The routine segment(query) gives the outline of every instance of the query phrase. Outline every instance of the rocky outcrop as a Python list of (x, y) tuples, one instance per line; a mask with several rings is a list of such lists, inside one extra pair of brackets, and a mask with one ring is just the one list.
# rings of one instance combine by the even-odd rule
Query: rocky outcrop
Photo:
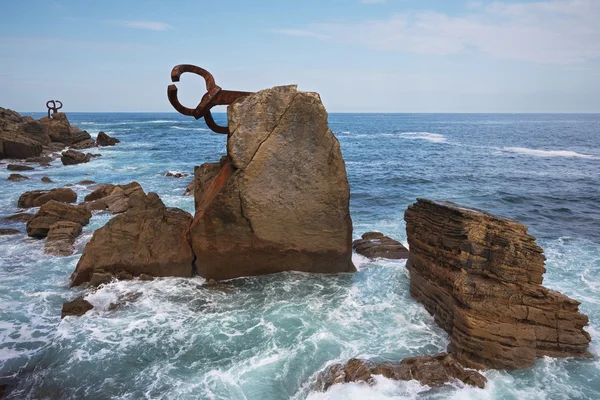
[(34, 170), (34, 168), (26, 165), (16, 164), (8, 164), (7, 166), (7, 170), (12, 171), (23, 171)]
[(0, 158), (23, 159), (34, 156), (38, 156), (42, 153), (43, 149), (41, 144), (23, 135), (19, 132), (9, 131), (0, 131)]
[(92, 148), (92, 147), (96, 147), (96, 143), (93, 138), (89, 138), (78, 142), (71, 145), (70, 149), (78, 150)]
[(69, 204), (51, 200), (41, 206), (37, 213), (27, 222), (26, 229), (29, 236), (37, 238), (43, 238), (47, 236), (51, 226), (57, 222), (66, 221), (74, 222), (84, 226), (88, 224), (91, 217), (91, 213), (83, 208)]
[(103, 184), (91, 193), (85, 196), (85, 202), (79, 205), (91, 211), (105, 211), (107, 210), (113, 214), (117, 214), (127, 211), (129, 203), (129, 197), (133, 194), (137, 192), (143, 193), (142, 187), (136, 182), (132, 182), (128, 184), (121, 185)]
[(144, 274), (154, 277), (163, 277), (167, 276), (192, 277), (194, 256), (190, 245), (189, 228), (192, 218), (190, 214), (175, 208), (166, 208), (156, 193), (145, 194), (141, 191), (135, 191), (130, 197), (128, 211), (114, 217), (103, 227), (95, 231), (91, 240), (86, 246), (74, 272), (71, 277), (71, 285), (76, 286), (88, 282), (96, 284), (104, 282), (114, 276), (124, 280)]
[(450, 355), (443, 353), (432, 356), (423, 356), (408, 358), (396, 363), (392, 362), (375, 363), (367, 360), (353, 359), (349, 360), (347, 364), (336, 364), (331, 366), (317, 376), (316, 382), (313, 386), (313, 390), (326, 391), (333, 385), (340, 383), (359, 382), (374, 383), (373, 375), (381, 375), (389, 379), (398, 380), (417, 380), (421, 385), (439, 386), (457, 379), (468, 385), (484, 388), (487, 381), (485, 377), (476, 371), (466, 369)]
[(65, 114), (61, 112), (57, 112), (53, 114), (51, 118), (45, 117), (41, 118), (39, 121), (42, 125), (45, 132), (47, 134), (51, 141), (63, 143), (69, 146), (73, 141), (73, 136), (71, 132), (71, 126)]
[(66, 221), (60, 221), (51, 225), (48, 232), (45, 247), (45, 253), (48, 254), (60, 256), (68, 256), (73, 254), (74, 249), (73, 245), (76, 238), (82, 233), (82, 225), (76, 222)]
[(68, 316), (81, 316), (85, 314), (85, 313), (93, 308), (92, 304), (87, 301), (82, 298), (84, 297), (79, 297), (74, 300), (69, 302), (65, 302), (62, 307), (61, 314), (61, 319), (62, 319)]
[(209, 179), (216, 168), (213, 163), (199, 167), (207, 172), (196, 172), (196, 213), (191, 229), (192, 241), (198, 273), (205, 278), (221, 280), (243, 276), (266, 274), (290, 270), (327, 273), (355, 271), (351, 258), (352, 225), (349, 212), (349, 188), (339, 143), (327, 125), (327, 114), (317, 93), (298, 92), (295, 86), (284, 86), (261, 91), (239, 100), (228, 107), (229, 135), (227, 144), (228, 156), (213, 178)]
[(104, 132), (103, 133), (102, 131), (98, 133), (96, 140), (96, 144), (99, 146), (113, 146), (118, 143), (120, 143), (120, 140), (116, 138), (112, 137), (111, 137)]
[(77, 200), (77, 194), (72, 189), (66, 188), (56, 188), (49, 190), (36, 190), (23, 193), (19, 198), (17, 204), (19, 208), (27, 208), (38, 207), (52, 200), (65, 203), (75, 203)]
[(85, 154), (81, 152), (74, 150), (70, 149), (62, 153), (61, 160), (64, 165), (71, 165), (89, 162), (92, 158), (94, 156), (90, 153)]
[(0, 107), (0, 158), (8, 158), (23, 159), (41, 154), (43, 146), (50, 142), (49, 137), (44, 133), (43, 128), (39, 122), (29, 117), (23, 117), (14, 111), (6, 109)]
[(90, 134), (86, 131), (82, 130), (76, 126), (70, 126), (70, 130), (71, 142), (64, 144), (68, 144), (72, 147), (75, 146), (79, 146), (79, 148), (87, 148), (85, 147), (81, 147), (83, 142), (92, 143), (91, 147), (95, 147), (95, 143), (93, 139)]
[(419, 199), (406, 210), (405, 216), (410, 253), (407, 267), (410, 273), (410, 292), (434, 317), (436, 322), (449, 334), (450, 342), (448, 349), (464, 366), (480, 369), (489, 368), (514, 369), (532, 366), (536, 357), (588, 357), (589, 334), (583, 329), (588, 323), (588, 317), (578, 312), (579, 302), (542, 286), (545, 259), (533, 236), (527, 234), (527, 227), (517, 222), (452, 203)]
[(18, 174), (10, 174), (8, 178), (7, 177), (7, 181), (16, 182), (21, 181), (28, 180), (30, 179), (26, 176), (25, 176)]
[(363, 234), (361, 239), (358, 239), (353, 242), (353, 247), (356, 252), (366, 257), (373, 258), (402, 259), (408, 259), (409, 251), (399, 242), (386, 236), (379, 232), (368, 232)]

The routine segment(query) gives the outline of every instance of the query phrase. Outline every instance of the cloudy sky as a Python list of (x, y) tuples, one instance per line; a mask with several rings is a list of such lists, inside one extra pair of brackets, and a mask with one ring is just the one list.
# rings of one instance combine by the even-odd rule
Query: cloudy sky
[[(173, 111), (165, 96), (172, 66), (182, 63), (198, 64), (212, 72), (221, 87), (249, 91), (296, 82), (301, 90), (318, 91), (330, 112), (600, 112), (600, 0), (476, 1), (446, 0), (399, 0), (205, 1), (108, 0), (100, 1), (33, 0), (4, 3), (0, 37), (0, 106), (23, 111), (44, 111), (46, 99), (62, 99), (65, 111)], [(185, 77), (179, 85), (180, 98), (188, 107), (195, 107), (204, 90), (201, 78)]]

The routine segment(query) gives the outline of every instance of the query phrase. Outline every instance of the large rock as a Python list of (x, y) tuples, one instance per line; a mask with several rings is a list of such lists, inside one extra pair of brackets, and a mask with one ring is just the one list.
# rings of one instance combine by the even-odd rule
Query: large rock
[(96, 142), (91, 137), (90, 139), (86, 139), (73, 144), (69, 148), (72, 149), (78, 150), (92, 148), (92, 147), (96, 147)]
[(85, 202), (79, 205), (91, 211), (103, 211), (107, 210), (113, 214), (117, 214), (127, 211), (129, 203), (129, 197), (136, 192), (144, 193), (142, 187), (136, 182), (131, 182), (127, 184), (121, 185), (103, 184), (91, 193), (85, 196)]
[(51, 200), (40, 207), (37, 213), (27, 223), (26, 228), (28, 236), (39, 238), (43, 238), (47, 236), (51, 226), (57, 222), (64, 221), (68, 221), (77, 223), (83, 226), (88, 224), (91, 217), (91, 213), (83, 208), (69, 204)]
[(469, 385), (484, 388), (487, 381), (485, 377), (476, 371), (466, 369), (450, 355), (443, 353), (432, 356), (429, 355), (407, 358), (399, 362), (391, 362), (375, 363), (370, 361), (358, 359), (350, 359), (347, 364), (336, 364), (331, 366), (317, 376), (316, 382), (313, 386), (313, 390), (326, 391), (333, 385), (341, 383), (358, 382), (374, 383), (373, 375), (381, 375), (392, 380), (417, 380), (421, 385), (438, 386), (457, 380)]
[(42, 152), (43, 148), (42, 144), (14, 131), (0, 131), (0, 158), (25, 159), (29, 157), (39, 156)]
[(65, 203), (75, 203), (77, 199), (77, 194), (72, 189), (66, 188), (57, 188), (49, 190), (41, 190), (29, 191), (22, 194), (18, 200), (18, 208), (27, 208), (38, 207), (52, 200)]
[(42, 125), (45, 132), (49, 137), (51, 141), (55, 142), (59, 142), (64, 144), (69, 145), (73, 142), (73, 134), (71, 130), (71, 126), (65, 114), (60, 112), (52, 114), (52, 118), (44, 117), (39, 120)]
[(406, 210), (405, 216), (410, 253), (407, 267), (410, 273), (410, 292), (434, 317), (436, 322), (449, 334), (450, 342), (448, 349), (465, 366), (480, 369), (488, 368), (513, 369), (532, 366), (536, 357), (589, 357), (588, 346), (591, 336), (583, 329), (588, 323), (588, 317), (578, 312), (579, 302), (542, 286), (545, 259), (533, 236), (527, 234), (527, 227), (517, 222), (452, 203), (420, 199)]
[(61, 160), (64, 165), (71, 165), (83, 163), (86, 163), (90, 161), (93, 155), (90, 153), (85, 154), (81, 152), (74, 150), (70, 149), (62, 153)]
[(99, 146), (113, 146), (118, 143), (120, 143), (120, 140), (116, 138), (110, 136), (104, 132), (102, 132), (102, 131), (98, 133), (96, 140), (96, 144)]
[[(28, 139), (33, 142), (38, 143), (42, 145), (46, 145), (51, 141), (44, 131), (42, 124), (30, 117), (23, 117), (14, 111), (0, 107), (0, 150), (1, 146), (2, 137), (6, 135), (11, 136), (15, 135), (18, 137)], [(5, 156), (9, 158), (24, 158), (22, 157)]]
[(366, 232), (361, 238), (354, 241), (353, 243), (353, 247), (356, 252), (366, 257), (373, 258), (402, 259), (408, 259), (409, 251), (399, 242), (386, 236), (379, 232)]
[(180, 277), (192, 277), (194, 256), (190, 245), (189, 228), (192, 218), (190, 214), (175, 208), (166, 208), (156, 193), (150, 193), (146, 196), (142, 191), (136, 191), (130, 198), (128, 211), (113, 218), (103, 227), (95, 231), (91, 240), (86, 246), (74, 272), (71, 277), (72, 287), (88, 282), (100, 283), (105, 282), (113, 275), (121, 279), (126, 278), (138, 277), (143, 274), (155, 277), (175, 276)]
[[(86, 131), (80, 129), (79, 127), (75, 126), (70, 126), (71, 146), (75, 146), (77, 145), (81, 146), (80, 142), (92, 141), (94, 145), (93, 145), (89, 147), (94, 147), (95, 144), (92, 138), (90, 134)], [(84, 147), (79, 147), (82, 148)]]
[(81, 224), (69, 221), (59, 221), (50, 226), (45, 245), (45, 253), (53, 255), (64, 256), (68, 256), (72, 254), (74, 250), (73, 246), (76, 238), (81, 234), (82, 230)]
[(273, 273), (290, 270), (327, 273), (355, 271), (351, 258), (352, 225), (349, 210), (349, 187), (339, 143), (327, 125), (327, 113), (317, 93), (298, 92), (294, 85), (264, 90), (238, 100), (227, 108), (230, 133), (227, 145), (228, 157), (217, 173), (205, 186), (196, 188), (196, 214), (191, 229), (193, 250), (197, 257), (196, 265), (199, 275), (209, 279), (227, 279), (243, 276)]
[(61, 319), (62, 319), (68, 316), (81, 316), (85, 314), (89, 310), (93, 309), (93, 305), (86, 300), (82, 297), (79, 297), (74, 300), (69, 302), (65, 302), (62, 307), (61, 314)]

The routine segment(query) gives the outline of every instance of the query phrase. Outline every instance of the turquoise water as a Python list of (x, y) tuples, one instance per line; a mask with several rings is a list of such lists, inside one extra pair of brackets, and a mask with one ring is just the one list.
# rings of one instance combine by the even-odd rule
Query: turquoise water
[[(96, 214), (76, 244), (77, 254), (63, 258), (43, 255), (43, 242), (22, 235), (0, 237), (0, 382), (12, 386), (11, 398), (170, 399), (407, 399), (600, 399), (600, 361), (540, 359), (534, 368), (515, 372), (485, 371), (489, 383), (484, 390), (453, 384), (434, 389), (411, 382), (395, 382), (382, 378), (372, 387), (361, 384), (338, 385), (326, 393), (311, 393), (308, 387), (315, 374), (329, 364), (357, 357), (392, 360), (444, 351), (448, 337), (408, 292), (409, 278), (402, 261), (371, 261), (355, 255), (358, 273), (326, 276), (292, 273), (232, 280), (209, 290), (201, 278), (119, 282), (107, 285), (94, 292), (68, 288), (68, 279), (92, 231), (110, 220), (110, 214)], [(445, 199), (508, 216), (529, 225), (548, 258), (545, 284), (582, 302), (581, 310), (590, 316), (591, 351), (597, 355), (600, 324), (600, 115), (556, 115), (330, 114), (330, 126), (341, 142), (351, 187), (351, 207), (355, 238), (367, 230), (379, 230), (406, 243), (403, 211), (418, 197)], [(167, 205), (193, 212), (193, 198), (181, 196), (190, 178), (174, 179), (163, 176), (169, 171), (192, 172), (194, 165), (218, 160), (225, 151), (225, 137), (211, 132), (200, 122), (175, 114), (93, 114), (69, 113), (70, 120), (95, 136), (100, 129), (123, 140), (118, 146), (97, 150), (104, 155), (87, 164), (63, 167), (57, 159), (49, 168), (22, 172), (33, 180), (23, 182), (5, 182), (9, 172), (0, 164), (0, 217), (17, 212), (16, 201), (25, 190), (73, 184), (81, 199), (89, 188), (75, 183), (83, 179), (114, 183), (139, 182), (146, 191), (156, 191)], [(83, 317), (60, 320), (61, 303), (83, 294), (96, 308)], [(140, 293), (136, 301), (110, 312), (109, 304), (130, 293)], [(47, 185), (38, 181), (45, 174), (56, 183)], [(1, 223), (5, 226), (25, 230), (22, 224)]]

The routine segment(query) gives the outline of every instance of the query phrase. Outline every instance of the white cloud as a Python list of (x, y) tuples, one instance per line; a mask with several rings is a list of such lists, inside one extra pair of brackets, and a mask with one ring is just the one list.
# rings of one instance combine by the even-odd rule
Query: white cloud
[[(296, 36), (309, 36), (329, 41), (354, 43), (382, 51), (447, 55), (463, 53), (482, 53), (497, 58), (558, 64), (574, 64), (600, 58), (600, 0), (550, 0), (519, 4), (496, 2), (487, 6), (475, 7), (471, 4), (468, 15), (454, 16), (437, 12), (422, 12), (391, 15), (388, 19), (370, 20), (357, 23), (328, 23), (314, 24), (304, 30), (296, 30), (304, 33)], [(280, 29), (279, 33), (293, 35), (294, 30)]]
[(156, 31), (164, 31), (172, 29), (172, 26), (166, 23), (161, 22), (149, 21), (122, 20), (117, 21), (110, 21), (112, 22), (125, 27), (138, 29), (142, 29)]

